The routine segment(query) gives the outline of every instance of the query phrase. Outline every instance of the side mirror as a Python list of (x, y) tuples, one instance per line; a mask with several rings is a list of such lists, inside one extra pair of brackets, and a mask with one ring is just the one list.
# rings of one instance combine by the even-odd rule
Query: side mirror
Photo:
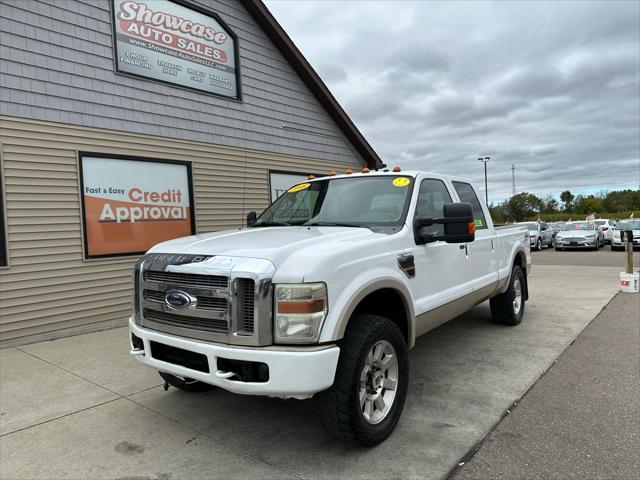
[(247, 214), (247, 226), (251, 226), (255, 223), (257, 219), (257, 215), (256, 211), (252, 211)]
[[(473, 216), (472, 208), (470, 203), (451, 203), (443, 205), (443, 218), (417, 218), (414, 222), (414, 235), (417, 244), (424, 244), (436, 241), (444, 241), (448, 243), (466, 243), (473, 242), (475, 238), (475, 224)], [(421, 234), (422, 227), (439, 224), (444, 225), (444, 234), (440, 235), (428, 234)]]

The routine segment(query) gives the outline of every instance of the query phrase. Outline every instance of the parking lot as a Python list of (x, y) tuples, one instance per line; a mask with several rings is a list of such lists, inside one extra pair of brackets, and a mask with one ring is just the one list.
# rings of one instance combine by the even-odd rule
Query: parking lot
[(240, 396), (219, 390), (194, 395), (173, 389), (165, 392), (156, 373), (138, 364), (128, 354), (127, 330), (122, 328), (1, 350), (0, 475), (3, 479), (44, 478), (176, 479), (181, 478), (404, 478), (445, 479), (566, 349), (619, 290), (617, 278), (624, 264), (624, 254), (606, 249), (597, 252), (556, 252), (550, 249), (534, 253), (534, 266), (530, 279), (530, 298), (522, 325), (512, 328), (492, 324), (487, 303), (421, 338), (410, 355), (411, 380), (405, 410), (396, 431), (386, 442), (372, 449), (349, 447), (328, 437), (319, 422), (313, 400), (303, 401)]

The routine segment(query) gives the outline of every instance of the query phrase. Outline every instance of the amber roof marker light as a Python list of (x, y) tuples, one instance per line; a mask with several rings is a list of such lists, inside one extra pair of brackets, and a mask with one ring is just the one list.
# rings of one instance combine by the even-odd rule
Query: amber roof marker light
[(336, 176), (336, 172), (337, 171), (333, 170), (329, 173), (329, 176)]
[(312, 180), (316, 178), (314, 175), (310, 175), (306, 178), (308, 178), (308, 180)]
[(362, 173), (368, 173), (370, 172), (369, 168), (365, 167), (363, 168), (362, 169)]
[(351, 174), (353, 173), (352, 169), (347, 169), (343, 172), (346, 174)]
[(393, 172), (401, 172), (401, 168), (398, 166), (397, 166), (393, 168)]

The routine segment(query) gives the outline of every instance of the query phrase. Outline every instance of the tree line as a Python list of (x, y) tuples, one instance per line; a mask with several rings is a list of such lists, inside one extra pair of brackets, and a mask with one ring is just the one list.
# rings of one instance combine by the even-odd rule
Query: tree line
[(516, 221), (535, 220), (539, 218), (546, 221), (555, 221), (572, 219), (577, 220), (591, 214), (607, 218), (628, 218), (632, 212), (637, 219), (640, 215), (640, 190), (625, 189), (616, 191), (604, 192), (593, 195), (574, 195), (568, 190), (561, 192), (559, 202), (554, 196), (539, 197), (532, 193), (524, 192), (515, 195), (501, 203), (496, 205), (492, 204), (488, 207), (495, 223), (507, 223)]

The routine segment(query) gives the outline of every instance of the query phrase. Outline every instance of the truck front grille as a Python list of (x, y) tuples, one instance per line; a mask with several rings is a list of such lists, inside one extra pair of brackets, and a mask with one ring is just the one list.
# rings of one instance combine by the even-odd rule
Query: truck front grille
[[(242, 263), (241, 272), (247, 260), (212, 261), (210, 256), (183, 254), (159, 254), (151, 253), (142, 257), (136, 275), (134, 321), (142, 327), (176, 336), (211, 342), (253, 346), (268, 345), (272, 343), (272, 309), (273, 293), (271, 279), (276, 270), (269, 262), (259, 259), (253, 259), (247, 275), (234, 275), (234, 265)], [(180, 305), (171, 304), (166, 298), (171, 291), (170, 300)], [(250, 268), (255, 268), (259, 273), (254, 273)]]
[[(221, 298), (201, 296), (196, 296), (197, 300), (197, 309), (226, 312), (228, 308), (228, 303), (225, 298)], [(161, 291), (145, 289), (143, 292), (143, 298), (146, 300), (150, 300), (164, 303), (166, 293)]]
[(198, 317), (182, 315), (175, 313), (164, 312), (148, 309), (144, 309), (143, 314), (146, 319), (156, 322), (183, 328), (190, 328), (209, 332), (225, 334), (228, 329), (228, 324), (227, 320)]
[(144, 272), (144, 280), (154, 282), (177, 285), (184, 285), (218, 289), (228, 289), (228, 277), (180, 273), (148, 270)]

